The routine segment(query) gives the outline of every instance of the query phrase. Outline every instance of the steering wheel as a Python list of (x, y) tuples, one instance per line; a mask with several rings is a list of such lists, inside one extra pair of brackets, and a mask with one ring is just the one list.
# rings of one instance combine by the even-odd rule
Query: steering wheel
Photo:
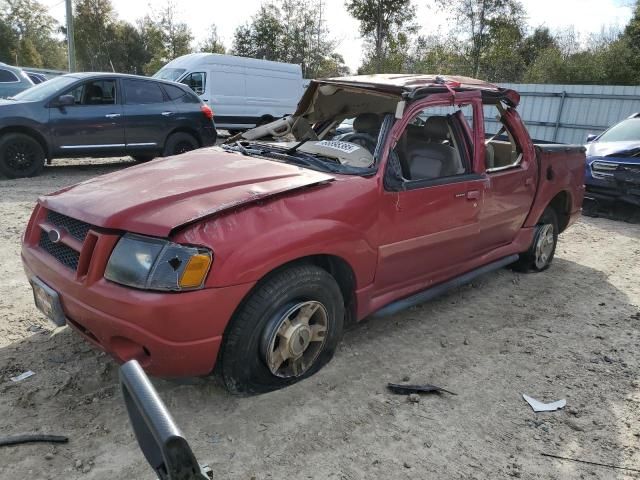
[(365, 133), (352, 133), (344, 136), (340, 141), (352, 143), (359, 145), (365, 148), (373, 155), (375, 151), (377, 144), (377, 140), (372, 135)]

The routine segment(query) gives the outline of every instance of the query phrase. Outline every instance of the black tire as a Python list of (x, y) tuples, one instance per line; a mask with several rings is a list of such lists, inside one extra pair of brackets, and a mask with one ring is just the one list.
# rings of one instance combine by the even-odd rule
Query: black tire
[(153, 160), (157, 156), (153, 155), (133, 155), (131, 156), (136, 162), (143, 163)]
[(45, 153), (40, 143), (32, 137), (28, 135), (20, 133), (8, 133), (0, 138), (0, 173), (11, 179), (18, 178), (32, 177), (38, 175), (44, 167), (45, 161)]
[(540, 272), (549, 268), (553, 260), (556, 250), (559, 231), (557, 215), (553, 209), (547, 208), (536, 226), (534, 237), (532, 244), (528, 251), (520, 254), (520, 259), (512, 265), (515, 270), (526, 273), (531, 272)]
[(262, 126), (272, 122), (274, 121), (274, 117), (270, 115), (265, 115), (259, 119), (256, 125), (256, 127)]
[[(314, 265), (300, 264), (276, 272), (260, 282), (234, 315), (225, 333), (219, 360), (219, 370), (229, 391), (236, 394), (258, 394), (280, 389), (313, 375), (332, 358), (342, 335), (344, 320), (344, 303), (340, 288), (333, 277), (325, 270)], [(307, 335), (307, 347), (299, 347), (303, 352), (297, 359), (307, 361), (304, 371), (287, 376), (295, 371), (293, 364), (299, 362), (291, 358), (283, 361), (275, 374), (268, 362), (270, 347), (278, 343), (286, 352), (289, 344), (296, 346), (296, 340), (303, 344), (302, 338), (292, 334), (286, 342), (279, 334), (285, 326), (283, 320), (288, 312), (303, 304), (320, 304), (307, 324), (313, 327), (314, 316), (319, 313), (326, 323), (326, 329), (322, 340), (313, 340)], [(295, 327), (299, 313), (288, 315), (291, 326), (288, 331)], [(315, 354), (310, 348), (318, 349)]]
[(197, 140), (193, 135), (183, 132), (177, 132), (170, 135), (166, 141), (163, 156), (169, 156), (178, 155), (199, 148), (199, 144)]

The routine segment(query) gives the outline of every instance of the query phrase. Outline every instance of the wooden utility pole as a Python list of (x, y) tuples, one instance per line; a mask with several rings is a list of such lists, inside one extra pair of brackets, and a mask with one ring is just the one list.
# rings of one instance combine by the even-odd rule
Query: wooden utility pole
[(68, 58), (68, 66), (69, 72), (73, 72), (76, 70), (75, 55), (74, 33), (73, 20), (73, 13), (72, 0), (66, 0), (66, 32), (67, 36)]

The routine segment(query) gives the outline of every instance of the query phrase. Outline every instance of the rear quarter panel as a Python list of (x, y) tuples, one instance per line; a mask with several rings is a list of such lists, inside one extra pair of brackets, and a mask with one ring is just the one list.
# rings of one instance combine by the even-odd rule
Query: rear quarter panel
[(585, 147), (575, 145), (535, 145), (536, 155), (540, 171), (538, 187), (531, 211), (525, 223), (526, 227), (534, 226), (538, 221), (546, 208), (556, 195), (566, 191), (569, 195), (568, 211), (573, 217), (580, 211), (584, 197), (585, 157)]

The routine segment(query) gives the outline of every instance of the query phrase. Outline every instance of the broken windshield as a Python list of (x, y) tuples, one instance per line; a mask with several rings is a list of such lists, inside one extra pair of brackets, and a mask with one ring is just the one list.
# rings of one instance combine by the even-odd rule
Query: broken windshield
[(285, 161), (283, 156), (313, 158), (319, 160), (333, 171), (358, 174), (369, 174), (376, 171), (379, 164), (382, 151), (381, 147), (394, 121), (396, 110), (401, 97), (348, 86), (326, 85), (315, 85), (315, 88), (310, 87), (302, 98), (294, 115), (255, 128), (233, 137), (227, 142), (234, 150), (239, 151), (239, 145), (232, 145), (239, 140), (260, 144), (263, 151), (276, 149), (280, 160)]

